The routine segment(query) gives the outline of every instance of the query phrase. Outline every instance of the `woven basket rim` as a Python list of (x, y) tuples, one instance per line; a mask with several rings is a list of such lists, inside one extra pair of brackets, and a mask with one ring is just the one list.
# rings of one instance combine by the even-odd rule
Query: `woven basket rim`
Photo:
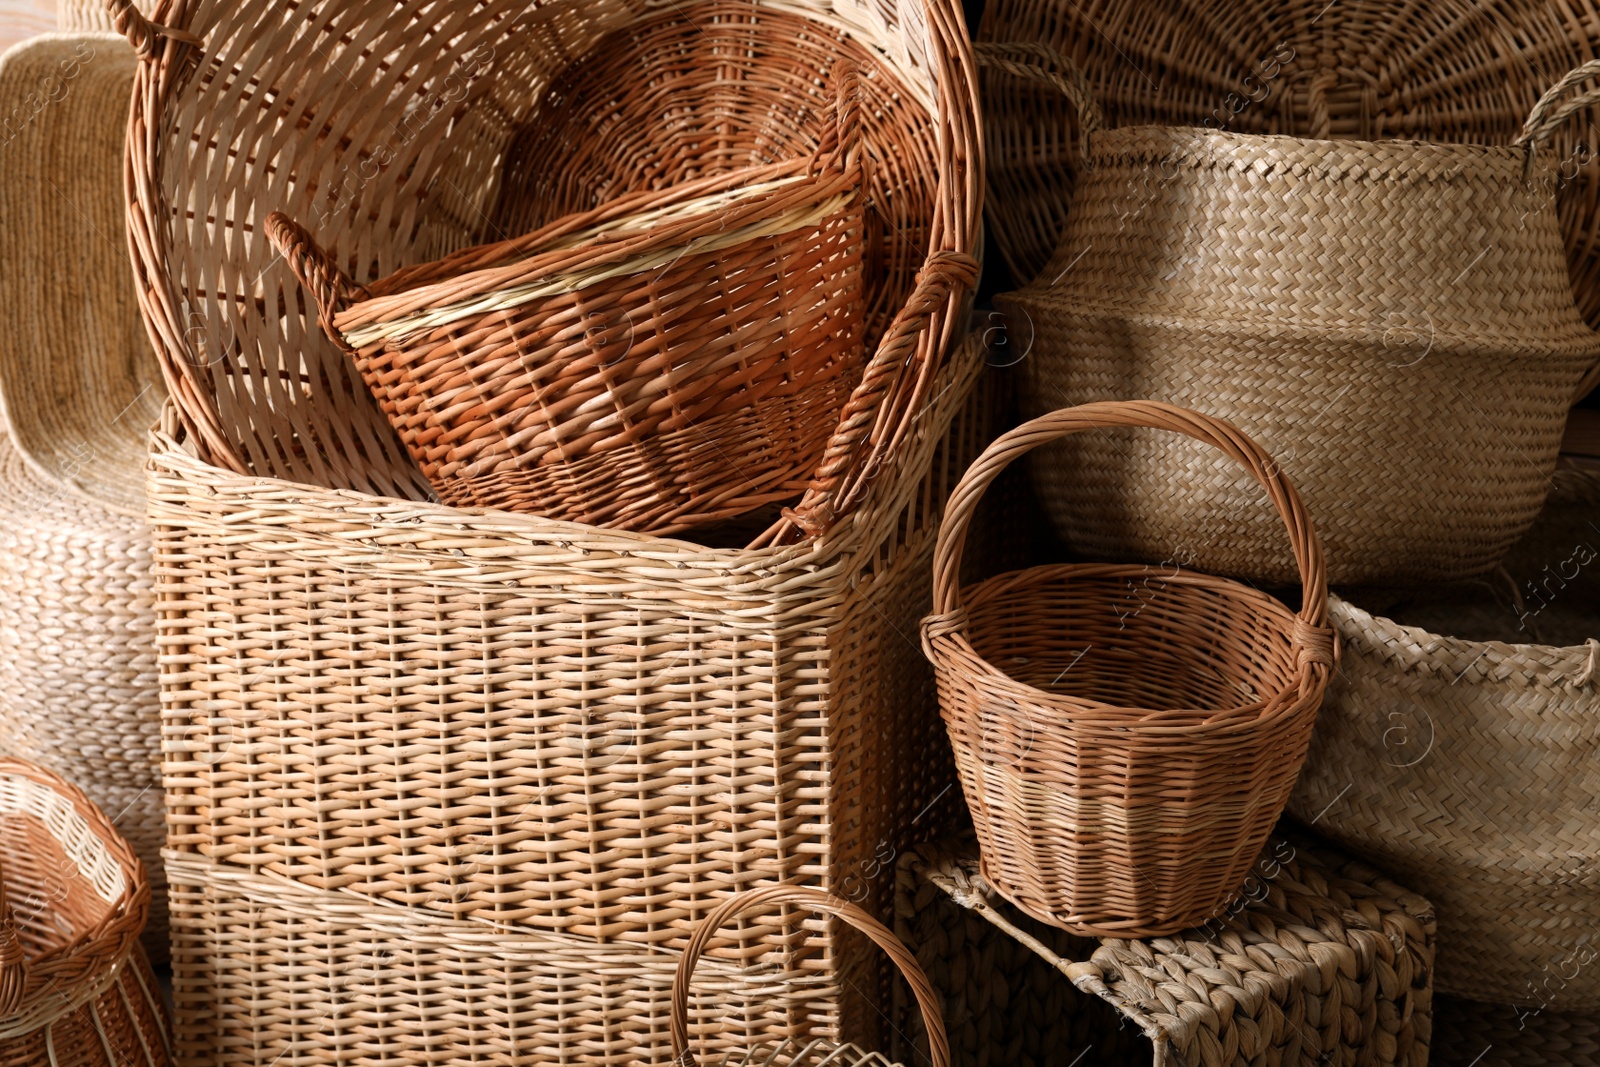
[[(1316, 175), (1332, 179), (1385, 176), (1422, 178), (1441, 181), (1460, 179), (1481, 182), (1494, 173), (1485, 166), (1506, 168), (1521, 182), (1531, 153), (1536, 169), (1549, 170), (1551, 154), (1506, 144), (1490, 145), (1467, 142), (1443, 142), (1413, 138), (1349, 139), (1319, 138), (1282, 134), (1260, 134), (1192, 126), (1145, 123), (1100, 129), (1090, 135), (1090, 161), (1117, 153), (1135, 154), (1124, 142), (1153, 144), (1164, 141), (1187, 148), (1190, 154), (1175, 161), (1193, 165), (1211, 163), (1218, 169), (1262, 171), (1258, 161), (1271, 150), (1279, 164), (1303, 170), (1314, 166), (1314, 162), (1281, 160), (1284, 155), (1304, 156), (1313, 161), (1322, 157), (1355, 157), (1383, 153), (1385, 166), (1363, 167), (1353, 158), (1345, 167), (1329, 167), (1330, 173)], [(1443, 175), (1424, 171), (1412, 175), (1409, 169), (1434, 160), (1476, 168)], [(1412, 158), (1399, 155), (1402, 149)]]
[[(1402, 625), (1386, 617), (1369, 612), (1330, 592), (1329, 615), (1347, 648), (1382, 658), (1405, 673), (1434, 673), (1440, 666), (1485, 660), (1498, 669), (1493, 671), (1496, 682), (1530, 688), (1553, 681), (1570, 683), (1575, 688), (1600, 687), (1600, 635), (1585, 644), (1570, 646), (1550, 646), (1531, 642), (1479, 641), (1437, 634), (1423, 627)], [(1503, 668), (1507, 664), (1534, 669), (1538, 675)]]

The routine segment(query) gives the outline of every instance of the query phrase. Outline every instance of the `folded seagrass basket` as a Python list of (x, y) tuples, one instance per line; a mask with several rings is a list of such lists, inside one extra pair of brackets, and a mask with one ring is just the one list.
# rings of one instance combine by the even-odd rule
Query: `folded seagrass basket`
[[(1087, 150), (1069, 221), (1050, 264), (1024, 289), (995, 299), (1024, 345), (1029, 411), (1140, 396), (1192, 407), (1238, 424), (1283, 464), (1319, 521), (1333, 585), (1454, 580), (1485, 573), (1529, 526), (1542, 503), (1570, 406), (1600, 371), (1600, 337), (1586, 326), (1571, 299), (1553, 193), (1557, 168), (1547, 143), (1567, 115), (1600, 95), (1578, 89), (1600, 66), (1578, 67), (1541, 98), (1511, 146), (1312, 140), (1156, 125), (1103, 130), (1077, 69), (1042, 46), (986, 46), (985, 63), (1056, 86), (1076, 101)], [(1142, 432), (1068, 442), (1037, 457), (1034, 475), (1054, 524), (1074, 549), (1091, 558), (1168, 560), (1265, 584), (1291, 584), (1297, 572), (1254, 488), (1195, 443)]]
[(1435, 901), (1439, 916), (1438, 988), (1454, 996), (1558, 1011), (1600, 1011), (1600, 955), (1593, 943), (1600, 921), (1600, 764), (1595, 757), (1600, 745), (1600, 474), (1561, 469), (1539, 523), (1508, 557), (1503, 574), (1473, 586), (1399, 604), (1384, 618), (1334, 596), (1330, 611), (1345, 648), (1340, 674), (1332, 686), (1290, 809)]
[(317, 299), (322, 326), (349, 356), (442, 501), (459, 506), (495, 507), (645, 533), (670, 534), (804, 494), (862, 369), (862, 173), (854, 136), (859, 89), (847, 68), (838, 77), (833, 132), (817, 155), (715, 175), (665, 190), (627, 195), (512, 240), (470, 249), (358, 286), (306, 230), (280, 213), (267, 216), (266, 233)]
[[(1206, 920), (1237, 891), (1283, 807), (1298, 771), (1335, 658), (1335, 639), (1326, 624), (1327, 592), (1320, 544), (1295, 489), (1257, 444), (1222, 421), (1169, 405), (1140, 401), (1092, 404), (1050, 413), (1002, 436), (970, 468), (952, 493), (934, 557), (934, 612), (923, 624), (923, 645), (936, 670), (941, 708), (980, 845), (985, 877), (1026, 914), (1079, 933), (1133, 938), (1168, 933)], [(1072, 434), (1117, 427), (1147, 427), (1188, 435), (1238, 464), (1266, 491), (1287, 530), (1304, 583), (1299, 613), (1251, 587), (1167, 565), (1065, 564), (1009, 572), (962, 590), (959, 582), (964, 545), (979, 499), (1005, 467), (1035, 449)]]
[(50, 771), (19, 760), (0, 758), (0, 1061), (11, 1067), (167, 1067), (169, 1060), (167, 1020), (160, 987), (138, 942), (151, 899), (139, 858), (103, 814), (80, 791)]
[[(163, 394), (158, 366), (149, 352), (125, 261), (106, 243), (123, 224), (123, 150), (126, 101), (137, 65), (117, 36), (82, 31), (42, 36), (10, 50), (0, 61), (0, 113), (11, 116), (0, 162), (0, 396), (0, 603), (0, 752), (43, 764), (86, 790), (139, 852), (157, 892), (145, 930), (147, 950), (158, 963), (166, 960), (165, 882), (159, 860), (166, 829), (160, 783), (160, 729), (153, 586), (142, 487), (149, 426), (158, 415)], [(77, 266), (61, 271), (53, 256)], [(28, 101), (48, 107), (33, 115)]]

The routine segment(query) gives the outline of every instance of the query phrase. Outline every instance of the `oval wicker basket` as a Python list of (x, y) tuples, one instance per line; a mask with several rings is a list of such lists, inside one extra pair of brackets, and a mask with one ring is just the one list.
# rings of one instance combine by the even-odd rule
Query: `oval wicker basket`
[(1329, 611), (1345, 647), (1340, 675), (1332, 686), (1290, 809), (1434, 901), (1440, 921), (1437, 988), (1454, 996), (1563, 1011), (1600, 1009), (1600, 960), (1591, 944), (1600, 918), (1600, 761), (1600, 474), (1562, 469), (1538, 524), (1507, 558), (1506, 574), (1515, 574), (1520, 603), (1509, 596), (1504, 578), (1401, 606), (1406, 626), (1334, 597)]
[[(357, 283), (530, 228), (622, 195), (813, 153), (827, 130), (832, 69), (845, 60), (862, 73), (863, 155), (870, 163), (866, 262), (895, 268), (871, 271), (867, 351), (888, 335), (932, 252), (971, 252), (982, 179), (964, 25), (949, 0), (723, 0), (662, 8), (645, 0), (605, 4), (495, 0), (465, 8), (408, 0), (396, 5), (325, 0), (306, 10), (208, 0), (163, 4), (156, 16), (179, 24), (168, 30), (137, 18), (123, 0), (109, 0), (147, 59), (136, 87), (130, 134), (130, 232), (142, 306), (177, 405), (205, 459), (239, 472), (399, 496), (427, 496), (427, 486), (343, 353), (316, 329), (316, 311), (259, 231), (270, 210), (315, 223), (320, 240), (342, 252)], [(910, 418), (926, 401), (944, 345), (955, 337), (966, 295), (950, 292), (926, 329), (880, 354), (886, 372), (864, 376), (848, 403), (794, 521), (773, 526), (769, 541), (815, 533), (860, 503), (886, 453), (904, 439)], [(618, 104), (572, 107), (542, 91), (595, 76), (574, 69), (603, 62), (617, 35), (632, 32), (652, 65), (612, 84)], [(527, 170), (569, 175), (558, 197)], [(686, 57), (679, 48), (690, 29), (697, 44)]]
[(137, 856), (105, 817), (82, 793), (55, 774), (19, 760), (0, 758), (0, 1011), (0, 1062), (17, 1067), (166, 1067), (169, 1061), (166, 1015), (159, 986), (138, 942), (148, 910), (150, 891)]
[(323, 328), (349, 356), (443, 503), (493, 507), (637, 532), (667, 534), (746, 514), (768, 504), (797, 501), (805, 491), (862, 369), (861, 164), (854, 140), (856, 81), (846, 67), (836, 85), (835, 130), (817, 155), (718, 175), (657, 192), (631, 194), (509, 241), (475, 247), (360, 287), (305, 229), (278, 213), (267, 217), (266, 233), (317, 300)]
[[(1205, 921), (1239, 889), (1292, 788), (1337, 651), (1325, 621), (1327, 595), (1320, 542), (1294, 488), (1258, 445), (1222, 421), (1161, 403), (1095, 403), (1048, 414), (1000, 437), (963, 476), (947, 507), (934, 557), (934, 613), (923, 624), (924, 649), (935, 667), (941, 707), (981, 849), (985, 877), (1024, 912), (1074, 932), (1121, 938), (1166, 934)], [(1297, 615), (1278, 601), (1245, 585), (1169, 566), (1065, 564), (1007, 573), (964, 590), (958, 584), (964, 541), (982, 493), (1011, 462), (1066, 435), (1113, 427), (1146, 427), (1186, 434), (1241, 465), (1266, 491), (1288, 531), (1303, 578), (1303, 606)]]
[[(1319, 521), (1333, 585), (1455, 580), (1489, 571), (1538, 514), (1579, 381), (1600, 365), (1600, 338), (1579, 317), (1566, 279), (1553, 196), (1554, 164), (1542, 147), (1568, 111), (1600, 95), (1577, 88), (1600, 64), (1578, 68), (1542, 98), (1514, 146), (1313, 140), (1152, 126), (1102, 131), (1075, 67), (1041, 48), (985, 46), (984, 61), (1053, 84), (1078, 99), (1090, 149), (1068, 227), (1048, 268), (1027, 288), (996, 298), (1012, 329), (1032, 341), (1025, 367), (1030, 411), (1140, 395), (1201, 410), (1239, 425), (1283, 464)], [(1099, 559), (1167, 559), (1269, 585), (1290, 585), (1297, 570), (1256, 490), (1197, 443), (1142, 432), (1068, 442), (1037, 457), (1034, 474), (1055, 526), (1078, 552)]]

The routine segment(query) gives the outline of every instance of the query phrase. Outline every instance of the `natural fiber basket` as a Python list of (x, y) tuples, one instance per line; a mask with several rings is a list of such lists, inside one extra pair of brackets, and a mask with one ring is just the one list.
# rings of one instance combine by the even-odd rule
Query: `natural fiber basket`
[[(679, 959), (673, 987), (672, 1037), (675, 1063), (683, 1067), (698, 1067), (689, 1040), (688, 1022), (692, 975), (700, 960), (721, 928), (737, 917), (744, 926), (758, 921), (749, 913), (795, 908), (817, 913), (858, 932), (883, 951), (907, 983), (919, 1007), (930, 1050), (927, 1057), (932, 1067), (951, 1067), (939, 1000), (915, 956), (888, 928), (853, 903), (809, 887), (773, 886), (732, 897), (701, 921)], [(866, 1053), (853, 1046), (820, 1039), (802, 1046), (792, 1041), (773, 1048), (753, 1048), (727, 1057), (725, 1063), (758, 1067), (895, 1067), (879, 1053)], [(782, 920), (767, 919), (767, 924), (776, 930)]]
[[(933, 252), (972, 252), (981, 200), (981, 166), (964, 21), (953, 0), (752, 0), (660, 5), (643, 0), (598, 4), (559, 0), (495, 0), (469, 6), (328, 0), (295, 9), (218, 0), (168, 1), (156, 13), (171, 31), (126, 18), (130, 36), (145, 51), (130, 128), (130, 229), (143, 308), (179, 410), (202, 459), (236, 472), (401, 496), (427, 496), (422, 478), (342, 352), (317, 329), (316, 310), (260, 231), (274, 209), (309, 224), (362, 284), (466, 247), (521, 233), (630, 193), (812, 154), (830, 127), (832, 73), (842, 61), (861, 72), (862, 154), (867, 163), (867, 351), (877, 357), (853, 394), (799, 512), (813, 535), (857, 505), (928, 396), (943, 347), (957, 336), (965, 295), (953, 292), (908, 350), (876, 350)], [(581, 105), (547, 91), (597, 79), (603, 71), (609, 92)], [(636, 47), (641, 63), (625, 77), (606, 63), (610, 53)], [(795, 522), (772, 528), (771, 539), (794, 538)], [(552, 193), (548, 175), (567, 175)]]
[[(1042, 49), (986, 47), (986, 61), (1076, 95), (1089, 148), (1071, 217), (1051, 263), (1027, 288), (995, 298), (1019, 344), (1032, 345), (1024, 364), (1031, 414), (1068, 404), (1145, 397), (1191, 407), (1236, 423), (1282, 464), (1319, 520), (1333, 585), (1466, 579), (1491, 569), (1537, 514), (1580, 380), (1600, 368), (1600, 337), (1586, 326), (1570, 298), (1553, 195), (1557, 164), (1546, 145), (1566, 114), (1600, 94), (1577, 89), (1600, 65), (1580, 67), (1542, 98), (1512, 146), (1309, 140), (1153, 125), (1101, 131), (1074, 67)], [(1035, 476), (1055, 526), (1077, 551), (1092, 558), (1166, 560), (1268, 584), (1291, 584), (1297, 571), (1255, 489), (1194, 443), (1141, 432), (1073, 442), (1038, 456)]]
[(1291, 805), (1293, 811), (1434, 900), (1441, 920), (1437, 987), (1454, 996), (1563, 1011), (1600, 1011), (1600, 959), (1592, 943), (1600, 922), (1600, 767), (1600, 501), (1600, 475), (1562, 469), (1538, 525), (1507, 559), (1505, 575), (1463, 590), (1396, 605), (1387, 619), (1335, 597), (1329, 610), (1346, 649)]
[(1554, 1012), (1532, 1008), (1480, 1003), (1442, 996), (1435, 999), (1435, 1036), (1431, 1067), (1595, 1067), (1600, 1064), (1600, 1019), (1592, 1012)]
[[(1238, 890), (1289, 795), (1335, 658), (1334, 636), (1325, 626), (1327, 597), (1320, 542), (1293, 486), (1256, 444), (1220, 420), (1164, 404), (1131, 402), (1087, 405), (1046, 415), (999, 437), (964, 475), (948, 505), (934, 558), (934, 614), (923, 622), (923, 646), (935, 667), (941, 707), (982, 852), (985, 878), (1027, 914), (1078, 933), (1125, 937), (1156, 936), (1207, 920)], [(1275, 599), (1241, 584), (1168, 566), (1065, 564), (1009, 572), (963, 590), (959, 585), (964, 543), (983, 492), (1005, 468), (1034, 449), (1078, 432), (1117, 427), (1149, 427), (1188, 435), (1236, 462), (1265, 489), (1286, 527), (1303, 576), (1303, 606), (1297, 615)]]
[[(755, 550), (716, 548), (503, 512), (476, 512), (238, 475), (200, 461), (169, 417), (152, 455), (151, 507), (156, 538), (179, 1063), (187, 1067), (294, 1067), (343, 1058), (342, 1067), (526, 1065), (578, 1060), (599, 1065), (667, 1062), (672, 970), (696, 923), (737, 892), (779, 883), (841, 887), (871, 914), (888, 915), (891, 879), (864, 879), (864, 865), (950, 817), (948, 752), (938, 724), (932, 679), (913, 634), (927, 608), (935, 525), (948, 490), (992, 433), (988, 392), (976, 388), (985, 353), (976, 337), (955, 353), (868, 501), (815, 543)], [(889, 996), (883, 964), (823, 922), (790, 917), (779, 926), (746, 926), (702, 963), (690, 1028), (701, 1056), (819, 1038), (882, 1048), (877, 1007)]]
[[(121, 39), (102, 33), (67, 33), (30, 40), (0, 58), (0, 113), (22, 108), (30, 121), (10, 127), (0, 159), (0, 387), (0, 708), (0, 751), (48, 766), (87, 791), (140, 853), (158, 892), (146, 930), (147, 949), (159, 963), (166, 959), (165, 883), (159, 859), (166, 832), (160, 784), (160, 734), (153, 589), (142, 485), (148, 431), (162, 400), (159, 370), (148, 349), (117, 233), (123, 224), (122, 167), (126, 101), (136, 67)], [(30, 100), (47, 108), (32, 115)]]
[[(1173, 125), (1330, 139), (1397, 139), (1503, 145), (1515, 138), (1535, 101), (1565, 72), (1600, 53), (1600, 6), (1589, 0), (1553, 4), (1543, 0), (1429, 0), (1365, 0), (1328, 4), (1326, 0), (1236, 0), (1179, 7), (1124, 0), (1082, 5), (1066, 0), (987, 0), (978, 39), (986, 42), (1045, 45), (1071, 58), (1102, 105), (1109, 126)], [(989, 186), (988, 214), (996, 244), (1020, 282), (1033, 278), (1053, 256), (1066, 225), (1076, 177), (1082, 165), (1071, 106), (1058, 92), (991, 69), (981, 76)], [(1600, 153), (1595, 108), (1585, 107), (1551, 137), (1552, 156), (1559, 161), (1556, 193), (1574, 296), (1589, 325), (1600, 326)]]
[(0, 1005), (0, 1061), (11, 1067), (167, 1067), (169, 1056), (167, 1021), (161, 990), (138, 942), (151, 895), (140, 861), (104, 815), (79, 790), (51, 772), (18, 760), (0, 757)]
[(510, 241), (469, 249), (360, 287), (304, 228), (280, 214), (267, 216), (266, 233), (317, 300), (324, 329), (349, 356), (441, 500), (452, 505), (493, 507), (648, 533), (676, 532), (802, 496), (862, 370), (862, 209), (860, 152), (852, 152), (858, 87), (848, 72), (838, 80), (834, 131), (825, 149), (808, 158), (720, 174), (658, 192), (628, 195)]
[[(1429, 1063), (1435, 921), (1429, 902), (1290, 825), (1275, 833), (1254, 866), (1241, 899), (1203, 926), (1149, 940), (1085, 939), (1043, 926), (1016, 912), (979, 873), (975, 852), (965, 840), (920, 846), (898, 861), (894, 930), (913, 948), (944, 1004), (952, 1067), (1039, 1067), (1075, 1063), (1185, 1067), (1320, 1067), (1327, 1064), (1422, 1067)], [(912, 1012), (897, 1011), (904, 1032), (914, 1034)]]

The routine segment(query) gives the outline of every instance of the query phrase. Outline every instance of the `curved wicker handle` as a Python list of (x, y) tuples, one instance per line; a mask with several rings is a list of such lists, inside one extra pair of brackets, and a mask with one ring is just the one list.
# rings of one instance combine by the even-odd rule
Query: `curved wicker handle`
[(19, 937), (15, 916), (6, 894), (3, 875), (0, 871), (0, 1018), (14, 1015), (20, 1010), (27, 984), (27, 969), (26, 958)]
[(1222, 420), (1173, 405), (1152, 401), (1107, 401), (1061, 409), (1031, 421), (997, 438), (964, 474), (949, 500), (939, 533), (934, 558), (934, 616), (950, 617), (960, 610), (960, 569), (966, 538), (976, 507), (990, 484), (1007, 466), (1032, 450), (1074, 434), (1096, 429), (1138, 427), (1178, 432), (1216, 448), (1246, 468), (1266, 490), (1287, 529), (1303, 584), (1303, 601), (1294, 638), (1301, 659), (1333, 665), (1335, 652), (1334, 635), (1327, 625), (1327, 582), (1323, 548), (1298, 493), (1270, 456), (1242, 431)]
[(670, 1026), (675, 1062), (679, 1067), (695, 1067), (696, 1062), (688, 1041), (688, 995), (691, 976), (708, 943), (725, 923), (742, 912), (770, 905), (795, 905), (837, 918), (863, 933), (887, 953), (911, 987), (920, 1007), (928, 1036), (933, 1067), (949, 1067), (949, 1046), (936, 993), (913, 953), (894, 934), (857, 905), (810, 887), (779, 885), (742, 893), (727, 900), (700, 922), (680, 959), (672, 992)]
[(973, 43), (974, 55), (979, 66), (998, 70), (1029, 80), (1052, 86), (1059, 90), (1077, 110), (1080, 157), (1086, 157), (1091, 135), (1103, 127), (1103, 116), (1083, 71), (1073, 62), (1050, 46), (1042, 43)]
[(1567, 119), (1575, 112), (1600, 101), (1600, 87), (1593, 87), (1586, 91), (1573, 95), (1575, 89), (1584, 82), (1600, 74), (1600, 60), (1590, 60), (1573, 69), (1542, 95), (1531, 111), (1520, 133), (1512, 143), (1514, 147), (1542, 147)]
[(861, 140), (860, 104), (861, 94), (859, 71), (853, 62), (842, 59), (836, 63), (832, 72), (835, 96), (831, 123), (821, 139), (814, 157), (819, 161), (837, 155), (847, 164), (859, 157)]
[(332, 339), (343, 348), (349, 349), (334, 324), (334, 316), (346, 308), (351, 301), (368, 296), (367, 289), (349, 279), (329, 253), (320, 246), (307, 230), (281, 212), (272, 212), (264, 221), (265, 234), (286, 261), (297, 278), (313, 295), (319, 307), (319, 323)]
[(140, 58), (149, 59), (156, 55), (158, 38), (166, 38), (194, 48), (204, 48), (204, 40), (185, 30), (149, 20), (136, 6), (132, 0), (106, 0), (106, 6), (115, 31), (127, 38)]
[[(916, 359), (918, 345), (933, 316), (946, 306), (953, 292), (973, 286), (981, 266), (972, 255), (944, 250), (931, 256), (920, 274), (913, 294), (889, 327), (842, 412), (840, 422), (826, 448), (817, 473), (799, 504), (782, 512), (786, 521), (807, 537), (821, 536), (854, 505), (870, 480), (873, 465), (882, 463), (905, 429), (905, 418), (891, 439), (873, 448), (873, 434), (899, 406), (886, 403), (886, 399), (902, 391), (904, 372)], [(922, 367), (913, 391), (920, 394), (930, 368)]]

